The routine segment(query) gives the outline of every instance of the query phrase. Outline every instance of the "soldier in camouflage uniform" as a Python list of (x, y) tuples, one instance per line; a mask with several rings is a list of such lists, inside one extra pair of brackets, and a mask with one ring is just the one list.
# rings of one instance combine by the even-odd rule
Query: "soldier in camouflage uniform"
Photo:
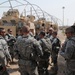
[(51, 69), (52, 71), (53, 69), (53, 74), (57, 74), (58, 70), (58, 61), (57, 63), (58, 54), (60, 47), (61, 43), (60, 45), (60, 41), (58, 37), (57, 36), (57, 31), (54, 31), (52, 34), (52, 38), (50, 38), (52, 44), (52, 48), (51, 57), (53, 65)]
[(37, 40), (30, 36), (29, 31), (30, 30), (28, 26), (24, 26), (22, 27), (22, 31), (23, 35), (22, 38), (16, 41), (15, 46), (15, 50), (17, 50), (18, 54), (19, 62), (18, 60), (19, 69), (21, 70), (19, 70), (21, 74), (22, 75), (38, 75), (37, 64), (37, 63), (39, 59), (38, 58), (43, 55), (41, 46), (40, 46), (38, 41), (37, 43)]
[(15, 36), (12, 34), (12, 29), (8, 29), (7, 32), (9, 32), (5, 35), (5, 39), (7, 42), (9, 47), (9, 51), (11, 55), (12, 61), (13, 63), (14, 53), (13, 47), (16, 40)]
[(47, 33), (46, 37), (51, 38), (52, 36), (52, 34), (54, 30), (51, 26), (51, 28), (49, 28), (48, 35)]
[[(11, 60), (10, 53), (9, 55), (8, 47), (7, 43), (4, 38), (5, 34), (5, 29), (4, 28), (0, 28), (0, 63), (4, 69), (5, 68), (6, 68), (7, 63), (6, 59), (7, 57), (10, 61)], [(2, 74), (0, 71), (0, 75), (8, 75), (7, 70), (1, 72), (3, 72)], [(5, 73), (7, 74), (4, 74)]]
[(70, 27), (66, 29), (65, 33), (67, 37), (67, 38), (63, 45), (62, 46), (60, 53), (62, 57), (63, 56), (65, 58), (66, 62), (66, 70), (65, 75), (75, 75), (75, 33), (73, 28), (71, 27)]
[(43, 31), (41, 31), (39, 35), (40, 39), (39, 41), (42, 48), (44, 54), (43, 55), (41, 58), (41, 61), (40, 59), (38, 67), (39, 73), (39, 75), (49, 75), (48, 71), (49, 61), (50, 54), (52, 49), (52, 45), (50, 39), (46, 37), (45, 36), (45, 32)]

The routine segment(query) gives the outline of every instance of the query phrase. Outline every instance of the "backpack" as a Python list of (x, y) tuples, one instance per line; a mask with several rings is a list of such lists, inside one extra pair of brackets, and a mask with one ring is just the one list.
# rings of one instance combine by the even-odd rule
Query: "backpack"
[(42, 58), (44, 59), (48, 59), (50, 55), (52, 49), (52, 45), (49, 39), (47, 38), (43, 38), (45, 39), (41, 39), (43, 51), (43, 57)]
[(18, 48), (19, 46), (19, 50), (20, 58), (25, 59), (37, 60), (36, 59), (36, 57), (37, 53), (33, 45), (32, 41), (27, 39), (25, 40), (22, 39), (19, 43)]
[(52, 45), (49, 38), (43, 38), (45, 39), (41, 39), (41, 41), (44, 47), (45, 51), (50, 52), (52, 49)]

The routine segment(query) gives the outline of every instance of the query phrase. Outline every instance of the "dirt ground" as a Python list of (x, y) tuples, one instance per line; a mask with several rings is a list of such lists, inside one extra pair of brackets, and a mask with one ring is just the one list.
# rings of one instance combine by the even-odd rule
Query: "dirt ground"
[[(58, 75), (64, 75), (65, 71), (65, 60), (62, 56), (58, 55)], [(58, 36), (61, 41), (61, 44), (64, 42), (66, 37), (64, 36), (66, 35), (61, 32), (63, 31), (59, 31)]]
[[(20, 75), (19, 70), (18, 72), (19, 68), (17, 62), (18, 61), (14, 59), (15, 63), (11, 64), (10, 63), (10, 67), (7, 67), (9, 74), (10, 75)], [(58, 56), (58, 74), (56, 75), (64, 75), (65, 66), (65, 62), (64, 58), (59, 55)], [(63, 41), (64, 43), (65, 37), (65, 35), (61, 32), (63, 31), (59, 31), (58, 34), (58, 36), (62, 43)]]

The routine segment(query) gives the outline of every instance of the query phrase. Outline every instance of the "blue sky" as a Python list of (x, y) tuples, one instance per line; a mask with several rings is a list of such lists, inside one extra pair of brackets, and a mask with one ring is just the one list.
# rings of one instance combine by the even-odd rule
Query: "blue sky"
[[(75, 8), (75, 0), (26, 0), (32, 4), (35, 4), (38, 5), (43, 10), (54, 16), (55, 16), (60, 19), (60, 20), (63, 21), (63, 9), (62, 8), (64, 6), (66, 8), (64, 9), (64, 25), (67, 25), (68, 24), (68, 25), (72, 25), (75, 22), (75, 9), (74, 8)], [(1, 9), (0, 12), (1, 14), (0, 15), (2, 14), (2, 12), (5, 10), (2, 10), (2, 8)], [(0, 0), (0, 3), (4, 1), (7, 1), (7, 0)], [(20, 0), (21, 1), (21, 0)], [(22, 1), (23, 1), (23, 0)]]

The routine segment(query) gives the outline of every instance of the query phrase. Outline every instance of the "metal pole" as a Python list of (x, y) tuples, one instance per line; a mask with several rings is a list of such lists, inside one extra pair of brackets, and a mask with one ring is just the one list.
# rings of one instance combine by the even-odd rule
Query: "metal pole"
[(10, 5), (10, 7), (13, 11), (13, 8), (10, 0), (8, 0)]
[(63, 28), (64, 26), (64, 11), (65, 7), (64, 6), (62, 7), (63, 11)]
[(24, 14), (26, 17), (26, 9), (24, 9)]

